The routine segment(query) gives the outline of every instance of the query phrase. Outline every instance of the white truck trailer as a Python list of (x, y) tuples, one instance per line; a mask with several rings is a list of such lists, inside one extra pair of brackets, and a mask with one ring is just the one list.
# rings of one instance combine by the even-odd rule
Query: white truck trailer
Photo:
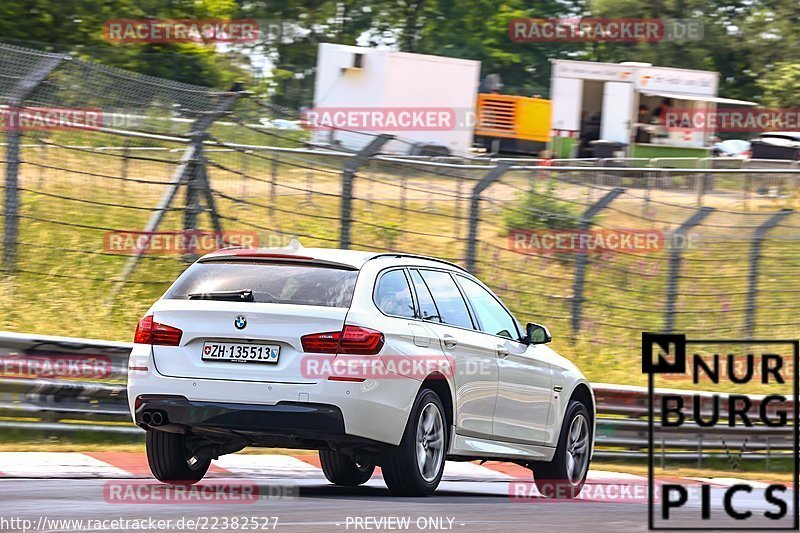
[(554, 60), (552, 70), (551, 83), (553, 150), (560, 157), (588, 156), (579, 153), (578, 146), (582, 139), (603, 140), (621, 145), (620, 152), (631, 157), (706, 157), (715, 132), (711, 129), (652, 128), (646, 135), (646, 143), (637, 138), (637, 129), (643, 124), (651, 124), (655, 110), (666, 102), (674, 109), (712, 113), (719, 106), (755, 106), (752, 102), (717, 97), (719, 76), (716, 72), (652, 66), (646, 63), (627, 62), (618, 64), (567, 60)]
[[(338, 146), (351, 150), (361, 150), (377, 133), (394, 134), (398, 139), (386, 145), (384, 151), (406, 155), (423, 146), (439, 147), (453, 154), (467, 155), (472, 145), (476, 99), (479, 84), (480, 62), (476, 61), (363, 47), (323, 43), (318, 48), (314, 106), (308, 113), (316, 113), (315, 118), (320, 121), (314, 128), (312, 138), (315, 143)], [(326, 122), (333, 121), (335, 127), (326, 127)], [(421, 116), (427, 110), (429, 114)]]

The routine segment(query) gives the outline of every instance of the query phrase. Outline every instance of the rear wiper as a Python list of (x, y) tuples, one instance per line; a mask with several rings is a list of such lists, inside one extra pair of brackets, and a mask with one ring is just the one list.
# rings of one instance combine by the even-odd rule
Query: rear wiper
[(189, 300), (206, 300), (225, 301), (248, 302), (254, 302), (255, 300), (252, 290), (248, 289), (232, 291), (221, 291), (198, 293), (191, 293), (187, 295)]

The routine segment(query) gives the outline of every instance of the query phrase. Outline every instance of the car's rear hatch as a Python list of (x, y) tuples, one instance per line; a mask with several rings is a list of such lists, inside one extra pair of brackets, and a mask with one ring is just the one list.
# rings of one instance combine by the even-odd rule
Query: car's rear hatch
[[(290, 383), (314, 383), (320, 380), (318, 373), (308, 371), (300, 337), (309, 334), (341, 331), (344, 325), (357, 275), (357, 270), (329, 266), (238, 260), (194, 264), (153, 308), (153, 321), (182, 330), (178, 346), (153, 346), (155, 365), (159, 373), (166, 376), (187, 378)], [(229, 301), (235, 291), (252, 291), (252, 296), (247, 295), (240, 301)]]

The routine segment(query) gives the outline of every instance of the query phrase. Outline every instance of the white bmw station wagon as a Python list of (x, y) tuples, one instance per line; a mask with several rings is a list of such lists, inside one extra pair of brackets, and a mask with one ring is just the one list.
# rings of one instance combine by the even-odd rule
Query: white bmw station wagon
[(458, 266), (441, 260), (409, 254), (294, 247), (275, 249), (225, 249), (205, 255), (188, 268), (150, 309), (138, 325), (129, 364), (128, 396), (134, 422), (145, 430), (148, 461), (154, 477), (164, 482), (195, 483), (205, 475), (212, 459), (252, 446), (318, 450), (324, 475), (334, 484), (353, 486), (365, 483), (378, 465), (392, 494), (425, 495), (437, 489), (446, 461), (496, 460), (516, 463), (532, 469), (537, 486), (545, 496), (570, 498), (579, 493), (586, 479), (594, 443), (595, 399), (589, 384), (577, 367), (545, 345), (552, 339), (546, 327), (531, 322), (524, 327), (483, 283)]

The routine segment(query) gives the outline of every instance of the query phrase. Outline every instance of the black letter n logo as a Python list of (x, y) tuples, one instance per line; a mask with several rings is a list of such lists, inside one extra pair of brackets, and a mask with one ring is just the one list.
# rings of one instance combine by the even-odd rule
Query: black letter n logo
[(675, 373), (682, 374), (686, 373), (686, 342), (685, 335), (673, 334), (659, 334), (642, 332), (642, 370), (643, 374), (658, 373)]

